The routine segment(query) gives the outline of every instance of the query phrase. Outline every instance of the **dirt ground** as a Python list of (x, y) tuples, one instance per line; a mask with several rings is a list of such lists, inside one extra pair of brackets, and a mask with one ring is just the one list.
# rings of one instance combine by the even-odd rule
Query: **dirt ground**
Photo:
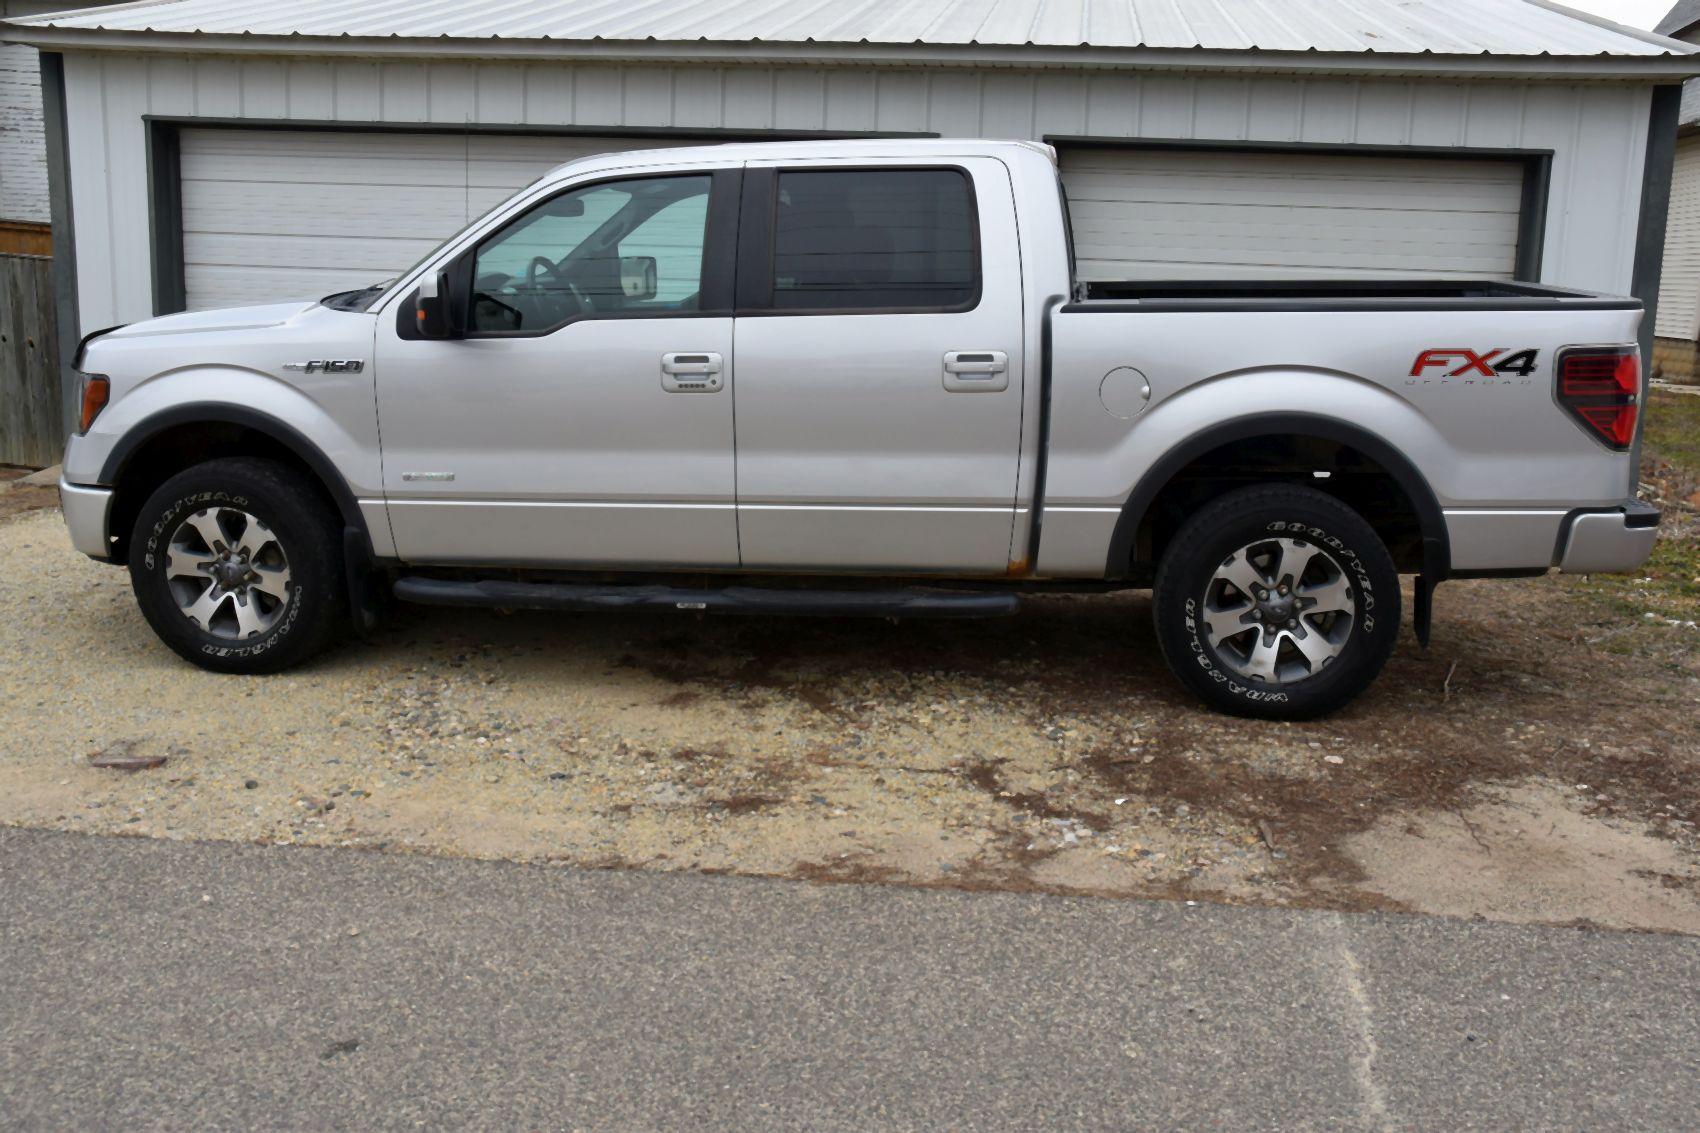
[[(257, 680), (201, 674), (165, 651), (140, 619), (122, 570), (93, 564), (71, 551), (56, 511), (31, 510), (0, 521), (0, 823), (153, 836), (312, 843), (630, 868), (719, 871), (816, 879), (1363, 908), (1700, 933), (1700, 638), (1689, 595), (1700, 591), (1695, 514), (1678, 510), (1665, 532), (1682, 553), (1648, 579), (1453, 583), (1440, 590), (1434, 648), (1424, 653), (1407, 636), (1378, 685), (1348, 710), (1318, 723), (1279, 725), (1217, 717), (1187, 699), (1160, 664), (1145, 595), (1042, 598), (1010, 621), (956, 623), (483, 613), (401, 608), (373, 643), (352, 643), (300, 671)], [(165, 766), (133, 774), (92, 768), (89, 756), (114, 749), (167, 756)]]

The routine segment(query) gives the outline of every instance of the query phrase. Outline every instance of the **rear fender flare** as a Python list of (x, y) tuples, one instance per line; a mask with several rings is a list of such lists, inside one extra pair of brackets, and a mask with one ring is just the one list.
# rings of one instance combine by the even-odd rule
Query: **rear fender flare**
[(1443, 511), (1429, 483), (1395, 446), (1358, 426), (1335, 418), (1307, 413), (1257, 414), (1227, 421), (1193, 434), (1169, 450), (1139, 481), (1123, 507), (1112, 533), (1105, 574), (1112, 579), (1128, 576), (1136, 536), (1150, 506), (1165, 486), (1189, 463), (1225, 444), (1271, 433), (1312, 436), (1348, 445), (1376, 462), (1391, 475), (1411, 501), (1418, 515), (1423, 541), (1423, 577), (1432, 585), (1447, 577), (1450, 556), (1449, 539)]

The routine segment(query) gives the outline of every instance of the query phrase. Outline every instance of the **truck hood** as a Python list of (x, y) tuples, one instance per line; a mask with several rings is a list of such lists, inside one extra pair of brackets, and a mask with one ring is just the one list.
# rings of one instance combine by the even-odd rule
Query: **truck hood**
[(108, 340), (149, 337), (182, 333), (260, 329), (280, 325), (319, 305), (315, 302), (298, 301), (203, 311), (163, 316), (122, 327), (104, 336)]

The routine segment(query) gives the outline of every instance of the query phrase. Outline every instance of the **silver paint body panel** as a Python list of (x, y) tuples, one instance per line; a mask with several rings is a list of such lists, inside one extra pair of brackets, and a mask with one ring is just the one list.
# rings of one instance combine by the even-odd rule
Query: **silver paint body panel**
[[(587, 320), (541, 336), (444, 341), (399, 339), (392, 318), (379, 320), (377, 397), (383, 427), (385, 486), (398, 557), (415, 562), (736, 568), (739, 564), (733, 446), (732, 366), (725, 366), (721, 392), (672, 394), (662, 386), (661, 355), (680, 351), (732, 353), (732, 318)], [(405, 471), (448, 471), (454, 480), (407, 480)]]
[(1623, 513), (1608, 513), (1579, 514), (1573, 521), (1558, 564), (1565, 573), (1608, 573), (1634, 571), (1651, 555), (1658, 529), (1651, 527), (1629, 528)]
[(108, 532), (108, 518), (114, 493), (111, 489), (73, 485), (60, 478), (59, 494), (62, 513), (73, 547), (78, 551), (93, 558), (105, 558), (111, 553)]
[(1544, 565), (1537, 549), (1546, 547), (1545, 564), (1552, 563), (1559, 533), (1567, 512), (1562, 510), (1449, 509), (1444, 514), (1453, 547), (1452, 566), (1454, 570), (1509, 570)]
[[(1640, 314), (1632, 310), (1156, 311), (1066, 302), (1073, 289), (1054, 162), (1033, 143), (931, 140), (745, 144), (598, 155), (559, 168), (447, 243), (363, 314), (303, 303), (174, 316), (142, 322), (91, 342), (82, 368), (111, 377), (112, 399), (87, 436), (71, 438), (64, 465), (81, 547), (106, 546), (91, 530), (94, 503), (74, 493), (98, 485), (113, 447), (156, 415), (202, 404), (240, 407), (282, 423), (317, 449), (344, 478), (380, 556), (418, 563), (773, 570), (1102, 578), (1121, 508), (1167, 453), (1221, 424), (1296, 412), (1353, 425), (1406, 456), (1443, 508), (1457, 570), (1531, 569), (1551, 564), (1563, 516), (1572, 509), (1615, 506), (1633, 489), (1632, 458), (1594, 442), (1553, 402), (1551, 360), (1562, 345), (1634, 342)], [(398, 309), (416, 282), (546, 195), (610, 174), (869, 163), (955, 165), (971, 170), (979, 212), (983, 294), (972, 312), (586, 320), (539, 338), (409, 342), (395, 334)], [(1409, 378), (1421, 350), (1458, 346), (1539, 350), (1536, 372), (1501, 382)], [(1560, 556), (1577, 569), (1632, 569), (1652, 535), (1583, 515)], [(946, 353), (1002, 352), (1008, 388), (964, 393), (947, 389)], [(668, 393), (660, 362), (672, 353), (720, 354), (722, 385), (716, 392)], [(1150, 398), (1132, 419), (1107, 411), (1099, 392), (1106, 373), (1133, 367), (1149, 382)], [(284, 369), (304, 359), (365, 360), (360, 372), (324, 373)], [(1048, 436), (1040, 434), (1048, 342), (1050, 391)], [(1037, 562), (1029, 562), (1035, 521), (1043, 525)]]
[[(972, 176), (978, 213), (982, 292), (976, 308), (963, 312), (829, 314), (804, 311), (738, 319), (736, 404), (739, 529), (744, 567), (770, 569), (1006, 573), (1010, 555), (1022, 418), (1024, 328), (1021, 258), (1008, 166), (989, 157), (954, 158)], [(988, 391), (952, 391), (945, 355), (968, 351), (1005, 354), (1004, 388)], [(866, 164), (861, 158), (785, 158), (751, 161), (749, 168), (825, 169)], [(937, 158), (898, 158), (881, 164), (937, 166)]]

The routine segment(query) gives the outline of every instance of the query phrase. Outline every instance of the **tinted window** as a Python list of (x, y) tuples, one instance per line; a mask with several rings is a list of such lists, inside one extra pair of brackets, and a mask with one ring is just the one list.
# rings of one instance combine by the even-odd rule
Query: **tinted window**
[(604, 317), (698, 310), (711, 177), (684, 176), (640, 179), (593, 185), (549, 199), (511, 222), (479, 247), (474, 272), (473, 330), (481, 331), (543, 331), (577, 317)]
[(965, 174), (951, 170), (842, 171), (780, 172), (775, 226), (773, 307), (781, 309), (930, 309), (961, 307), (972, 303), (977, 295), (975, 233), (972, 196)]

